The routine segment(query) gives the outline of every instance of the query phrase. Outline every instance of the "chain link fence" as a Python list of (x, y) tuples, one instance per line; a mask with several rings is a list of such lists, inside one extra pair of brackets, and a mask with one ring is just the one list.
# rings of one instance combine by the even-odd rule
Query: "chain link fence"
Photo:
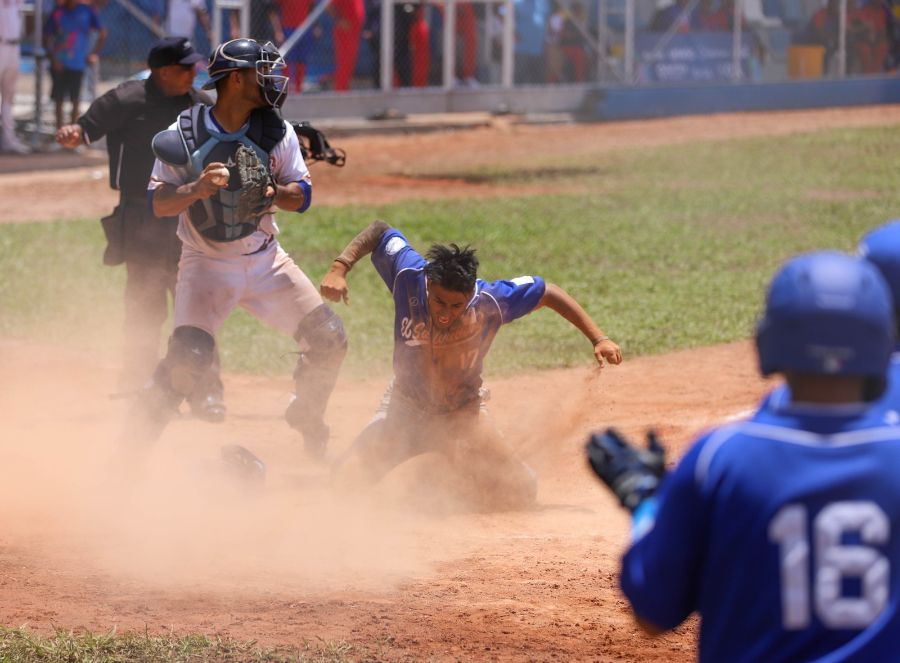
[[(85, 101), (144, 69), (146, 55), (156, 37), (175, 33), (192, 37), (197, 49), (207, 54), (217, 40), (240, 36), (243, 24), (251, 37), (286, 46), (294, 93), (357, 92), (403, 88), (478, 88), (504, 85), (527, 86), (648, 84), (731, 80), (764, 81), (877, 74), (895, 70), (900, 56), (900, 0), (483, 0), (476, 2), (405, 0), (81, 0), (95, 8), (108, 35), (97, 68), (86, 76)], [(43, 0), (39, 13), (34, 5), (27, 7), (18, 116), (25, 116), (28, 102), (33, 120), (38, 84), (33, 78), (41, 58), (35, 21), (46, 17), (61, 0)], [(49, 76), (40, 81), (44, 95), (48, 94)]]

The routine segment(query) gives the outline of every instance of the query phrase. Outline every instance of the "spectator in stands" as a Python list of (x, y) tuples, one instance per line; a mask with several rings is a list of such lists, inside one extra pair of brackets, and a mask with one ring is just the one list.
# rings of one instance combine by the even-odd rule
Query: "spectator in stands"
[(2, 143), (0, 143), (0, 152), (15, 154), (26, 154), (30, 150), (20, 142), (15, 133), (14, 108), (14, 99), (20, 64), (20, 49), (22, 0), (0, 0), (0, 124)]
[[(850, 74), (872, 73), (884, 70), (888, 54), (888, 42), (887, 25), (884, 13), (876, 5), (860, 7), (857, 0), (847, 0), (846, 71)], [(811, 17), (809, 25), (799, 40), (804, 43), (818, 44), (825, 48), (825, 70), (834, 73), (837, 68), (835, 60), (839, 48), (840, 16), (840, 0), (828, 0), (827, 5), (819, 10)]]
[(422, 2), (409, 2), (394, 4), (394, 60), (397, 82), (400, 87), (425, 87), (428, 83), (428, 75), (430, 64), (429, 28), (425, 15), (425, 6)]
[(333, 90), (338, 91), (349, 91), (351, 81), (356, 65), (363, 25), (365, 20), (365, 10), (363, 0), (333, 0), (329, 10), (334, 18), (334, 24), (332, 37), (334, 52), (335, 68), (334, 83)]
[(571, 6), (571, 11), (564, 21), (561, 38), (561, 47), (567, 66), (571, 68), (571, 77), (567, 76), (567, 79), (576, 82), (584, 82), (587, 77), (587, 66), (588, 60), (587, 55), (588, 43), (586, 38), (588, 34), (586, 10), (584, 4), (578, 0), (574, 0)]
[[(394, 73), (392, 85), (403, 87), (425, 87), (428, 83), (428, 76), (431, 63), (429, 42), (430, 34), (428, 23), (425, 16), (426, 7), (423, 3), (410, 1), (395, 4), (393, 8), (394, 36)], [(366, 40), (374, 59), (373, 68), (373, 82), (376, 88), (381, 88), (381, 0), (367, 0), (368, 4), (361, 38)]]
[(587, 56), (587, 43), (584, 36), (587, 32), (585, 7), (580, 1), (573, 2), (571, 12), (565, 9), (555, 0), (553, 4), (554, 11), (549, 20), (545, 42), (547, 69), (547, 83), (572, 82), (583, 82), (586, 78)]
[(184, 37), (191, 40), (195, 39), (195, 32), (198, 20), (210, 45), (215, 41), (212, 36), (210, 18), (206, 7), (205, 0), (169, 0), (164, 25), (164, 29), (167, 36), (176, 37)]
[(461, 44), (459, 61), (460, 65), (457, 69), (457, 77), (463, 84), (471, 86), (477, 84), (476, 74), (478, 54), (477, 23), (475, 9), (472, 3), (463, 2), (456, 5), (456, 36)]
[(691, 0), (678, 0), (673, 4), (657, 10), (651, 22), (650, 31), (666, 32), (673, 28), (676, 32), (689, 32), (691, 28), (693, 13), (690, 8)]
[(424, 87), (428, 85), (430, 65), (430, 41), (429, 24), (426, 17), (426, 4), (423, 0), (414, 4), (412, 23), (409, 32), (409, 52), (412, 59), (412, 75), (411, 86), (416, 87)]
[(692, 27), (697, 30), (704, 31), (722, 31), (731, 30), (733, 23), (733, 4), (725, 1), (711, 0), (700, 0), (699, 4), (693, 16)]
[[(852, 32), (856, 34), (855, 43), (856, 54), (855, 63), (856, 69), (850, 73), (872, 74), (884, 71), (887, 66), (889, 50), (888, 21), (889, 14), (879, 0), (870, 0), (859, 7), (857, 0), (848, 0), (848, 37)], [(850, 11), (850, 5), (856, 6), (853, 12)]]
[[(293, 83), (295, 92), (302, 92), (305, 76), (305, 61), (311, 54), (315, 44), (317, 27), (310, 27), (299, 40), (285, 55), (285, 60), (289, 68), (290, 79)], [(276, 43), (280, 46), (304, 23), (312, 8), (312, 0), (278, 0), (281, 11), (281, 24), (283, 35)]]
[[(98, 61), (106, 36), (106, 32), (100, 22), (98, 14), (93, 7), (74, 0), (63, 0), (49, 15), (43, 29), (45, 45), (50, 60), (52, 81), (51, 98), (55, 103), (56, 121), (57, 130), (64, 125), (64, 101), (68, 98), (71, 103), (71, 122), (74, 123), (80, 114), (80, 93), (85, 69), (88, 65)], [(97, 33), (93, 48), (89, 48), (91, 33)]]
[(365, 0), (365, 18), (362, 33), (362, 38), (366, 41), (373, 60), (372, 67), (372, 79), (373, 87), (377, 89), (381, 89), (381, 52), (380, 39), (381, 17), (381, 0)]
[[(278, 44), (283, 43), (284, 37), (276, 0), (250, 0), (249, 9), (250, 13), (249, 30), (249, 37), (261, 43), (270, 42)], [(233, 10), (229, 15), (230, 34), (232, 39), (236, 39), (245, 36), (241, 34), (239, 13)]]
[(900, 67), (900, 0), (884, 0), (885, 4), (885, 11), (887, 24), (886, 28), (888, 44), (888, 56), (886, 62), (886, 67), (892, 70)]
[(500, 3), (493, 3), (488, 6), (486, 21), (486, 35), (490, 45), (490, 59), (488, 65), (488, 80), (494, 82), (499, 81), (502, 75), (502, 61), (505, 6)]
[(551, 14), (551, 10), (548, 0), (517, 0), (514, 13), (515, 27), (515, 42), (514, 46), (515, 64), (515, 83), (520, 84), (531, 84), (543, 82), (545, 73), (544, 64), (544, 38), (547, 23)]
[(566, 14), (560, 4), (559, 0), (551, 0), (551, 13), (547, 23), (544, 39), (545, 65), (545, 83), (560, 83), (564, 78), (564, 65), (561, 44), (563, 26), (566, 19)]
[[(97, 85), (99, 78), (99, 60), (89, 64), (85, 70), (83, 86), (88, 101), (93, 102), (97, 96)], [(100, 12), (108, 5), (108, 0), (81, 0), (83, 3), (93, 7), (97, 12), (99, 17)], [(88, 46), (89, 50), (93, 50), (98, 33), (92, 32)]]

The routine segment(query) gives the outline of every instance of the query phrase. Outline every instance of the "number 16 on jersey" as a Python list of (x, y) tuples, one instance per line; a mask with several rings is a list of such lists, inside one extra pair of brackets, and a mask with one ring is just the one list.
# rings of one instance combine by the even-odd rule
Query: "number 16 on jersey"
[[(768, 538), (779, 546), (782, 614), (782, 622), (785, 630), (800, 630), (809, 626), (813, 612), (829, 629), (863, 629), (876, 620), (888, 604), (890, 581), (890, 562), (875, 546), (885, 546), (890, 537), (890, 521), (883, 510), (872, 501), (841, 501), (828, 504), (814, 518), (810, 537), (808, 508), (804, 504), (794, 503), (783, 506), (769, 523)], [(860, 590), (852, 596), (844, 595), (845, 580), (857, 580)], [(845, 542), (849, 535), (859, 543)], [(814, 585), (810, 589), (810, 577)]]

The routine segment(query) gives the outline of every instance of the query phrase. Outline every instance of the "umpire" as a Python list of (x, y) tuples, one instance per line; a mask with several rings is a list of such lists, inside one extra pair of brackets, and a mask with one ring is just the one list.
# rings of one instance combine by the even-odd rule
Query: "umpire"
[[(103, 260), (106, 265), (125, 264), (127, 271), (125, 291), (125, 350), (120, 390), (136, 390), (149, 380), (158, 360), (160, 333), (168, 313), (167, 293), (174, 293), (181, 243), (176, 235), (177, 217), (156, 218), (148, 203), (147, 186), (155, 158), (151, 148), (152, 137), (173, 123), (181, 111), (197, 103), (212, 103), (206, 94), (193, 88), (197, 62), (204, 59), (193, 47), (187, 38), (164, 38), (153, 46), (148, 55), (149, 77), (145, 80), (128, 80), (96, 99), (76, 123), (60, 127), (55, 140), (64, 147), (71, 148), (107, 137), (110, 187), (120, 192), (119, 204), (111, 214), (101, 220), (107, 242)], [(194, 414), (208, 420), (221, 421), (225, 413), (217, 357), (213, 367), (190, 400)]]

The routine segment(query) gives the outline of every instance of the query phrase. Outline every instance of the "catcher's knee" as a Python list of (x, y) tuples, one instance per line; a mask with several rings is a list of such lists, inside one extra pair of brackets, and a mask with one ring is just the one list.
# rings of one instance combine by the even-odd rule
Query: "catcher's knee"
[(322, 304), (303, 317), (294, 335), (295, 340), (306, 343), (309, 349), (303, 354), (309, 357), (311, 362), (322, 364), (335, 363), (340, 364), (347, 350), (347, 336), (342, 320), (327, 304)]
[(191, 395), (197, 383), (213, 363), (215, 352), (215, 339), (207, 332), (194, 326), (179, 326), (174, 331), (169, 341), (168, 352), (161, 366), (165, 374), (162, 378), (170, 389), (183, 397)]
[(295, 396), (286, 413), (286, 418), (290, 426), (304, 431), (321, 427), (325, 407), (336, 382), (338, 372), (347, 350), (347, 339), (342, 320), (324, 303), (312, 311), (301, 322), (294, 337), (299, 342), (305, 342), (307, 349), (300, 354), (293, 376), (295, 381)]
[(175, 329), (169, 341), (167, 354), (157, 367), (149, 384), (142, 389), (131, 413), (128, 436), (144, 442), (152, 441), (160, 435), (168, 421), (177, 411), (184, 398), (190, 395), (200, 378), (213, 362), (215, 343), (211, 335), (196, 327), (182, 326)]

